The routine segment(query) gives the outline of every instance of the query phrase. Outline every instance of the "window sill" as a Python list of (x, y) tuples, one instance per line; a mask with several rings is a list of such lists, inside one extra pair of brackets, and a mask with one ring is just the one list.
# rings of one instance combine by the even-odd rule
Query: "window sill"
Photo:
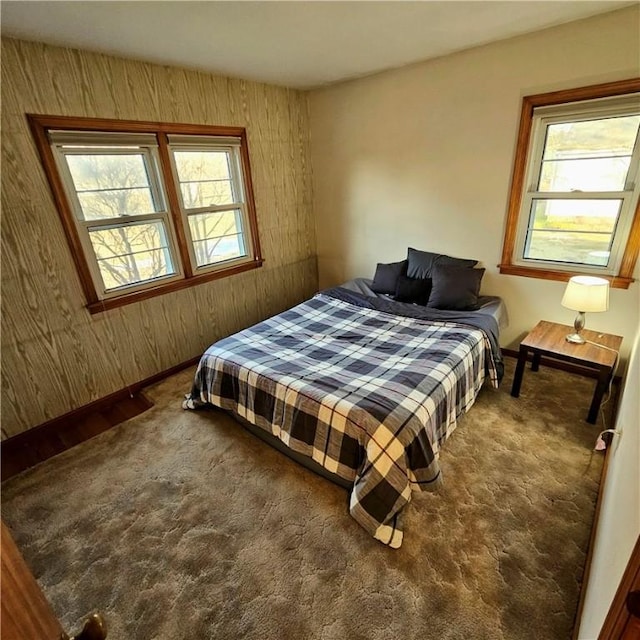
[[(501, 274), (515, 275), (519, 276), (550, 280), (563, 281), (567, 281), (573, 276), (580, 275), (584, 275), (584, 272), (576, 271), (562, 271), (550, 269), (533, 268), (529, 267), (509, 264), (498, 264)], [(634, 282), (634, 278), (618, 276), (601, 276), (610, 281), (610, 287), (615, 288), (628, 289), (630, 284)]]
[(187, 288), (261, 267), (263, 263), (262, 259), (256, 260), (218, 271), (214, 271), (174, 281), (151, 288), (142, 290), (116, 297), (89, 303), (86, 308), (92, 315), (171, 292)]

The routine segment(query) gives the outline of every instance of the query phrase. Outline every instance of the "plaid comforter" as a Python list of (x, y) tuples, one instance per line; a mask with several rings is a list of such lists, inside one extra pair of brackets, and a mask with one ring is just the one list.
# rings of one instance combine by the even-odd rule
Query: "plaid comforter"
[(488, 338), (483, 330), (450, 322), (432, 322), (361, 307), (321, 293), (302, 304), (212, 345), (200, 360), (187, 409), (207, 402), (235, 413), (279, 438), (285, 445), (317, 462), (330, 472), (353, 483), (350, 500), (350, 514), (378, 540), (396, 549), (402, 543), (401, 511), (411, 501), (412, 490), (436, 487), (442, 480), (437, 458), (440, 447), (456, 426), (456, 418), (470, 408), (488, 372), (495, 387), (498, 381)]

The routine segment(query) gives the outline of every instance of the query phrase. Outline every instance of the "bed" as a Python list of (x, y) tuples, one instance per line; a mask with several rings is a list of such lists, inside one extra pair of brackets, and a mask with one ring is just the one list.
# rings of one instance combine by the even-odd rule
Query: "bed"
[(373, 292), (369, 280), (360, 279), (320, 292), (309, 300), (212, 345), (201, 358), (185, 408), (196, 409), (209, 404), (228, 411), (297, 459), (350, 489), (349, 510), (354, 519), (376, 539), (393, 548), (399, 548), (403, 540), (402, 513), (415, 490), (435, 489), (442, 481), (438, 460), (440, 448), (455, 428), (458, 417), (470, 409), (486, 379), (496, 388), (503, 372), (498, 339), (500, 327), (507, 321), (503, 303), (498, 297), (480, 297), (475, 311), (447, 311), (399, 302)]

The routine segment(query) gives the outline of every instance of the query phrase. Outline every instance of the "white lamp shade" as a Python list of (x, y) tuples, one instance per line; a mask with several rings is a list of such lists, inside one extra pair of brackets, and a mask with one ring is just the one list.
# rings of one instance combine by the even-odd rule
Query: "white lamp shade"
[(609, 304), (609, 283), (606, 279), (589, 276), (574, 276), (569, 280), (561, 302), (562, 306), (572, 310), (584, 312), (596, 312), (607, 311)]

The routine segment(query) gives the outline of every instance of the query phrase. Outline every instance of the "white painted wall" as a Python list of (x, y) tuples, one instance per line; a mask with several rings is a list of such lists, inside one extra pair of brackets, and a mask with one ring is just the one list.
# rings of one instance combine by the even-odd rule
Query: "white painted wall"
[[(321, 288), (359, 276), (373, 277), (376, 263), (402, 260), (408, 246), (480, 260), (487, 270), (481, 291), (504, 297), (512, 324), (503, 334), (501, 346), (513, 348), (540, 318), (571, 325), (575, 313), (559, 306), (565, 283), (498, 274), (521, 102), (522, 96), (640, 76), (640, 8), (636, 6), (309, 93), (319, 274)], [(623, 357), (628, 355), (639, 317), (639, 287), (636, 282), (629, 290), (612, 290), (609, 312), (587, 315), (587, 327), (624, 336)]]
[(578, 640), (593, 640), (597, 638), (629, 559), (631, 552), (640, 533), (640, 332), (639, 328), (632, 351), (615, 429), (621, 431), (620, 436), (615, 436), (609, 454), (609, 468), (604, 488), (600, 519), (597, 530), (591, 569)]

